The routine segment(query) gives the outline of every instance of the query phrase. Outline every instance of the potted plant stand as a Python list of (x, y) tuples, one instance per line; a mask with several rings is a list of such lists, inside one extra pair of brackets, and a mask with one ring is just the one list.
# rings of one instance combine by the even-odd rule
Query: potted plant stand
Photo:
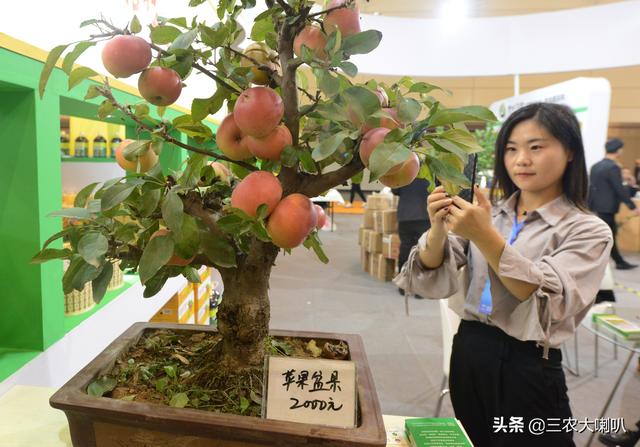
[(372, 376), (366, 358), (362, 341), (358, 335), (271, 330), (271, 336), (322, 340), (343, 341), (349, 345), (350, 359), (356, 364), (358, 401), (358, 425), (354, 428), (340, 428), (318, 425), (311, 420), (307, 423), (298, 423), (229, 414), (224, 414), (186, 408), (175, 408), (162, 405), (91, 396), (86, 392), (88, 385), (112, 368), (119, 355), (133, 345), (149, 330), (168, 329), (176, 331), (211, 332), (215, 330), (208, 326), (155, 323), (135, 323), (53, 395), (50, 400), (51, 406), (64, 411), (67, 417), (74, 447), (201, 447), (280, 446), (313, 446), (370, 447), (386, 445), (386, 434)]

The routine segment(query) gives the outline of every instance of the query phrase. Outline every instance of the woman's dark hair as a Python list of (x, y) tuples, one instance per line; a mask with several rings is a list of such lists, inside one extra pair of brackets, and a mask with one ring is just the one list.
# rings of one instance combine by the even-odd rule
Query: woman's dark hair
[(578, 120), (569, 107), (563, 105), (550, 103), (532, 103), (513, 112), (507, 119), (502, 126), (497, 137), (494, 171), (494, 179), (491, 189), (490, 196), (493, 203), (502, 198), (507, 198), (519, 190), (509, 176), (504, 161), (504, 156), (508, 141), (514, 128), (520, 123), (527, 120), (533, 120), (543, 127), (560, 142), (565, 149), (571, 154), (572, 160), (568, 163), (562, 178), (563, 191), (568, 200), (582, 210), (587, 210), (587, 202), (588, 182), (583, 143)]

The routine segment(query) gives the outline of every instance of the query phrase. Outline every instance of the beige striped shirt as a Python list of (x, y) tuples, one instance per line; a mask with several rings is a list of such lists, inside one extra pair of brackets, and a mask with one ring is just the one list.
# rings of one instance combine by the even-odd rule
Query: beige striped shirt
[[(562, 195), (527, 215), (522, 228), (512, 245), (506, 244), (499, 262), (499, 275), (540, 285), (525, 301), (520, 301), (504, 287), (475, 244), (451, 233), (445, 245), (443, 264), (435, 269), (425, 268), (419, 260), (418, 247), (425, 247), (427, 231), (413, 249), (401, 272), (394, 280), (397, 285), (411, 293), (434, 299), (447, 298), (458, 291), (459, 285), (457, 271), (465, 264), (468, 269), (467, 290), (463, 310), (458, 312), (463, 319), (483, 322), (497, 327), (516, 339), (536, 342), (546, 347), (558, 347), (572, 335), (592, 304), (602, 280), (612, 245), (612, 233), (606, 224), (595, 215), (583, 212), (572, 204)], [(518, 192), (492, 208), (493, 224), (507, 242), (513, 225)], [(489, 316), (479, 312), (480, 299), (488, 276), (491, 285), (492, 311)]]

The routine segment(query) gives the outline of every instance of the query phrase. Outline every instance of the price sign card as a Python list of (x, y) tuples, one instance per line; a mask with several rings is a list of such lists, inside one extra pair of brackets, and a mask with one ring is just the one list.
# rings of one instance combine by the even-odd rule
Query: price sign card
[(351, 428), (356, 426), (357, 397), (356, 380), (356, 367), (352, 361), (268, 356), (266, 360), (265, 387), (266, 405), (262, 405), (266, 410), (264, 417), (269, 419), (318, 424), (330, 426)]

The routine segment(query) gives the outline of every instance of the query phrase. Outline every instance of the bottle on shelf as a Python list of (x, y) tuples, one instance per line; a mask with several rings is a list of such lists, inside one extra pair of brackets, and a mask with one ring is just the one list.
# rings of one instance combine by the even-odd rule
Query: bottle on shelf
[(102, 135), (97, 135), (93, 141), (93, 158), (106, 158), (107, 154), (107, 141)]
[(60, 143), (61, 157), (64, 158), (69, 158), (70, 156), (70, 144), (68, 135), (66, 131), (61, 131), (60, 139)]
[(115, 158), (115, 153), (116, 149), (118, 146), (123, 140), (117, 135), (111, 139), (110, 144), (110, 158), (116, 159)]
[(74, 145), (74, 158), (86, 158), (88, 154), (88, 139), (81, 132), (75, 140)]

